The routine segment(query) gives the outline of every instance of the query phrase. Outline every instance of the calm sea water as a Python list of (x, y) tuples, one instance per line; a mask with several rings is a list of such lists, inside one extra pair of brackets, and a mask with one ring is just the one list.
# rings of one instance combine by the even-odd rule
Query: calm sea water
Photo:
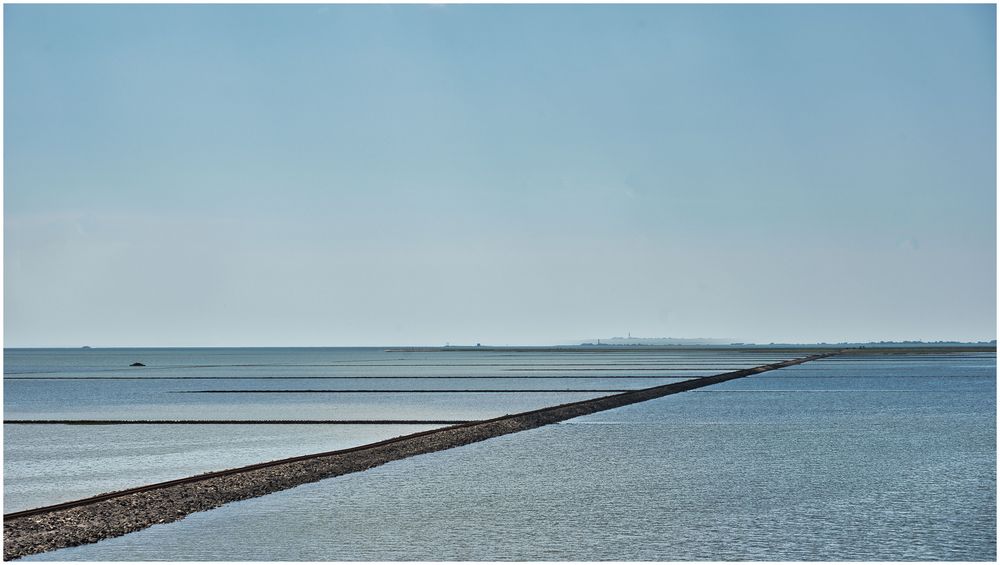
[[(9, 420), (95, 420), (466, 420), (481, 419), (610, 394), (606, 392), (560, 392), (567, 390), (597, 391), (642, 388), (775, 360), (774, 354), (688, 355), (668, 352), (568, 353), (525, 352), (395, 352), (371, 348), (229, 349), (8, 349), (4, 355), (4, 419)], [(364, 444), (440, 426), (436, 425), (148, 425), (136, 426), (8, 425), (4, 427), (4, 512), (8, 512), (71, 500), (104, 492), (264, 461)], [(537, 390), (517, 393), (438, 392), (434, 391)], [(146, 367), (128, 366), (141, 361)]]
[[(995, 355), (837, 357), (659, 399), (450, 450), (399, 461), (361, 473), (331, 479), (209, 511), (122, 537), (33, 557), (40, 560), (604, 560), (994, 560), (996, 556), (996, 372)], [(709, 359), (650, 359), (621, 359), (642, 368)], [(570, 357), (539, 357), (516, 362), (570, 363)], [(755, 366), (763, 361), (747, 358), (740, 361)], [(597, 356), (585, 362), (609, 362)]]

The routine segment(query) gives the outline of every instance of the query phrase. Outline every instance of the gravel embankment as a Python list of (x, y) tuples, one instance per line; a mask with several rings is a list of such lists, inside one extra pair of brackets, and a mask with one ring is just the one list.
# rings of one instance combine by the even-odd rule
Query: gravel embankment
[(361, 471), (393, 461), (421, 454), (452, 448), (585, 415), (832, 355), (828, 353), (774, 364), (578, 402), (406, 436), (364, 447), (289, 459), (194, 477), (165, 484), (152, 485), (40, 509), (9, 514), (4, 517), (4, 559), (9, 560), (36, 553), (89, 543), (143, 529), (154, 524), (176, 521), (191, 513), (211, 509), (230, 502), (252, 498), (340, 475)]

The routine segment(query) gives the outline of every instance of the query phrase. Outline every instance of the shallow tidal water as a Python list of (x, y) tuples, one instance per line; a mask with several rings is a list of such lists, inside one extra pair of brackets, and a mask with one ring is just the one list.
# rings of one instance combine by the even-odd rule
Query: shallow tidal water
[(703, 388), (445, 451), (398, 461), (365, 472), (338, 477), (204, 512), (122, 537), (26, 558), (30, 560), (883, 560), (946, 560), (993, 561), (996, 557), (996, 355), (966, 355), (837, 357)]
[[(773, 354), (694, 355), (675, 352), (612, 352), (607, 354), (485, 351), (388, 351), (378, 348), (198, 348), (190, 349), (9, 349), (4, 352), (4, 420), (165, 420), (186, 422), (193, 420), (381, 420), (458, 421), (483, 419), (611, 394), (615, 391), (647, 387), (759, 364), (775, 358)], [(115, 490), (276, 459), (361, 445), (444, 425), (383, 424), (313, 425), (224, 424), (67, 425), (11, 424), (4, 425), (4, 512), (10, 512), (77, 499)], [(128, 366), (141, 361), (146, 367)]]
[(4, 428), (4, 511), (8, 512), (44, 506), (127, 488), (283, 458), (351, 447), (434, 428), (440, 426), (392, 425), (258, 425), (249, 430), (243, 425), (125, 426), (11, 426)]

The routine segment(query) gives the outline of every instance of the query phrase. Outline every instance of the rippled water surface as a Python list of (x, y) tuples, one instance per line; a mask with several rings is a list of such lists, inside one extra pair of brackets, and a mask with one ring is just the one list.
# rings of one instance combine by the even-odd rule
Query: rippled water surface
[[(664, 351), (607, 353), (524, 351), (390, 351), (372, 348), (278, 348), (270, 349), (16, 349), (4, 351), (4, 418), (9, 422), (56, 420), (65, 424), (10, 423), (4, 426), (4, 512), (21, 510), (145, 484), (269, 460), (360, 445), (439, 426), (448, 422), (489, 418), (756, 365), (782, 357), (771, 353), (724, 352), (711, 355)], [(281, 420), (360, 421), (351, 425), (183, 424), (202, 420), (268, 421)], [(80, 425), (80, 420), (176, 421), (180, 424)], [(423, 425), (389, 424), (385, 421), (426, 421)]]
[(85, 560), (175, 559), (180, 560), (879, 560), (994, 560), (996, 555), (996, 388), (994, 355), (839, 357), (729, 382), (428, 455), (238, 503), (100, 543), (35, 556), (30, 559)]
[(258, 425), (253, 427), (234, 425), (147, 426), (13, 426), (4, 428), (4, 511), (8, 512), (63, 502), (130, 487), (276, 459), (351, 447), (437, 427), (433, 426), (394, 425), (388, 426), (365, 425), (325, 426), (290, 425)]

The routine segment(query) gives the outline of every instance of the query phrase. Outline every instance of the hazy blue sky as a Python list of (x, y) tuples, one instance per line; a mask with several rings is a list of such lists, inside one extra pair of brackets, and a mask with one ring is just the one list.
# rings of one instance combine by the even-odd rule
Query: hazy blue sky
[(5, 5), (4, 10), (4, 345), (193, 345), (542, 344), (620, 335), (690, 337), (713, 336), (760, 342), (904, 339), (993, 339), (996, 334), (996, 116), (995, 5), (680, 6), (157, 6)]

